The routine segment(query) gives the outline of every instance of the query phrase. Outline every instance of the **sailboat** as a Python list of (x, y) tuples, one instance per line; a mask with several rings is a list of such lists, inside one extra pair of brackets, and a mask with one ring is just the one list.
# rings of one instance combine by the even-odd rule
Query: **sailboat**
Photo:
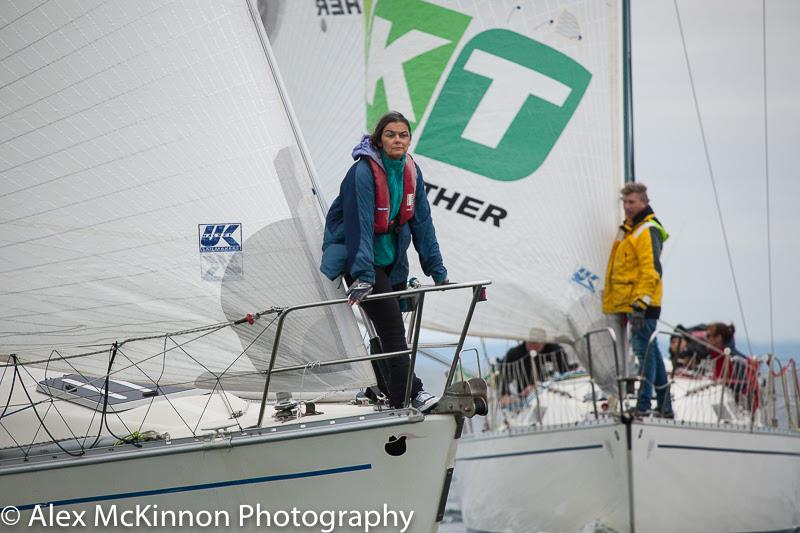
[[(567, 375), (541, 381), (521, 405), (504, 408), (493, 404), (484, 431), (465, 436), (458, 453), (456, 476), (460, 480), (463, 521), (470, 531), (579, 530), (592, 523), (619, 531), (740, 531), (789, 529), (800, 525), (800, 440), (793, 417), (781, 427), (769, 415), (781, 386), (796, 413), (793, 367), (769, 358), (769, 373), (759, 372), (759, 409), (751, 391), (749, 407), (726, 381), (705, 370), (675, 378), (672, 390), (676, 419), (635, 419), (627, 414), (626, 385), (637, 380), (621, 322), (601, 314), (601, 294), (609, 247), (622, 220), (617, 195), (624, 182), (633, 178), (628, 1), (551, 3), (415, 1), (402, 3), (377, 0), (359, 3), (358, 9), (338, 12), (291, 2), (263, 2), (265, 26), (272, 32), (278, 62), (284, 61), (288, 91), (298, 98), (300, 125), (346, 134), (309, 140), (309, 150), (320, 172), (322, 191), (332, 191), (345, 171), (353, 131), (365, 130), (387, 108), (403, 112), (413, 123), (412, 153), (426, 173), (428, 196), (451, 277), (469, 279), (476, 269), (492, 273), (492, 297), (470, 332), (478, 336), (560, 343), (574, 350), (589, 375)], [(421, 324), (436, 331), (458, 332), (445, 309), (438, 308)], [(357, 107), (353, 95), (364, 95)]]
[[(342, 288), (326, 280), (318, 270), (323, 218), (308, 158), (254, 3), (240, 0), (126, 2), (121, 0), (71, 3), (4, 2), (0, 8), (0, 102), (0, 226), (3, 230), (0, 302), (0, 503), (3, 525), (40, 531), (67, 522), (120, 530), (165, 525), (184, 529), (234, 527), (252, 531), (273, 525), (301, 528), (314, 518), (320, 527), (363, 532), (368, 511), (397, 522), (404, 531), (434, 531), (448, 493), (457, 440), (482, 391), (479, 381), (448, 383), (440, 409), (425, 416), (414, 408), (384, 409), (355, 399), (356, 390), (375, 384), (369, 356)], [(463, 313), (465, 333), (484, 281), (411, 291), (419, 294), (468, 291), (474, 305)]]

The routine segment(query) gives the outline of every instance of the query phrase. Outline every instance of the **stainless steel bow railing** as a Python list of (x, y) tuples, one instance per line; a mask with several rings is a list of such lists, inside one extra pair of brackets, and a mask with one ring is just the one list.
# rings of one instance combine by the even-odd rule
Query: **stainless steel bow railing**
[[(425, 295), (429, 293), (468, 289), (472, 289), (472, 296), (460, 335), (456, 345), (453, 358), (446, 381), (445, 390), (452, 384), (476, 304), (485, 298), (485, 288), (492, 283), (488, 280), (461, 283), (455, 283), (370, 295), (363, 301), (375, 301), (384, 299), (404, 297), (416, 297), (416, 308), (412, 318), (411, 348), (404, 350), (350, 358), (344, 357), (337, 359), (316, 363), (316, 366), (323, 367), (363, 361), (373, 361), (410, 355), (411, 359), (407, 378), (404, 405), (409, 406), (412, 383), (417, 355)], [(287, 307), (279, 311), (275, 335), (268, 367), (257, 425), (261, 427), (265, 413), (272, 374), (301, 370), (308, 365), (294, 365), (275, 368), (282, 333), (287, 317), (298, 311), (313, 308), (347, 304), (348, 298), (331, 300), (314, 302)]]

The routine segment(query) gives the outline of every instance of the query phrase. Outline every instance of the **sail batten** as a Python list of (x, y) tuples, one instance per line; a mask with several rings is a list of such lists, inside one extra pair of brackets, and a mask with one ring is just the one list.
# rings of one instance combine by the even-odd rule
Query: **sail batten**
[[(95, 4), (50, 3), (30, 11), (20, 2), (5, 2), (0, 9), (0, 20), (6, 21), (0, 64), (0, 224), (5, 239), (0, 250), (0, 354), (16, 354), (20, 361), (46, 361), (49, 369), (105, 375), (109, 353), (101, 348), (135, 338), (119, 348), (112, 374), (116, 379), (157, 380), (161, 384), (213, 381), (226, 372), (263, 377), (271, 356), (276, 324), (267, 315), (254, 323), (216, 328), (262, 310), (342, 297), (342, 291), (318, 272), (323, 222), (300, 144), (257, 24), (246, 0), (129, 2), (112, 0)], [(375, 381), (368, 363), (355, 363), (320, 370), (314, 362), (365, 354), (354, 316), (346, 309), (320, 307), (287, 317), (276, 366), (308, 365), (308, 369), (272, 382), (281, 390), (319, 391), (364, 386)], [(97, 356), (73, 357), (89, 351), (101, 351)], [(209, 325), (209, 332), (186, 333)]]

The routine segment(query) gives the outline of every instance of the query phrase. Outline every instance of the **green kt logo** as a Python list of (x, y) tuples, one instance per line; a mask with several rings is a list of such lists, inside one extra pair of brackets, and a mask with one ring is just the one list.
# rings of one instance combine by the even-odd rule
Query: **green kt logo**
[[(496, 180), (513, 181), (529, 176), (544, 162), (572, 116), (591, 79), (591, 73), (566, 55), (520, 34), (505, 29), (493, 29), (478, 34), (465, 45), (451, 70), (435, 103), (416, 147), (417, 153)], [(368, 122), (373, 123), (390, 108), (403, 112), (413, 124), (419, 120), (429, 104), (433, 91), (470, 19), (466, 16), (418, 0), (414, 0), (414, 9), (406, 2), (382, 2), (378, 4), (372, 23), (367, 66)]]
[(419, 0), (378, 2), (368, 28), (367, 85), (367, 124), (374, 124), (390, 108), (401, 112), (415, 126), (427, 107), (435, 87), (466, 28), (471, 20), (469, 16)]

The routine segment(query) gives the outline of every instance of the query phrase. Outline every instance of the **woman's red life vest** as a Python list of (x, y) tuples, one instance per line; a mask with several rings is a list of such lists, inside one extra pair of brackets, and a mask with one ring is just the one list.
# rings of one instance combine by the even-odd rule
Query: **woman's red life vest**
[(415, 164), (410, 156), (407, 154), (403, 173), (403, 197), (398, 216), (393, 220), (389, 219), (391, 206), (387, 175), (384, 169), (373, 158), (368, 158), (372, 169), (375, 185), (375, 208), (374, 233), (379, 234), (386, 233), (397, 225), (404, 224), (413, 217), (415, 208), (416, 183), (417, 173)]

